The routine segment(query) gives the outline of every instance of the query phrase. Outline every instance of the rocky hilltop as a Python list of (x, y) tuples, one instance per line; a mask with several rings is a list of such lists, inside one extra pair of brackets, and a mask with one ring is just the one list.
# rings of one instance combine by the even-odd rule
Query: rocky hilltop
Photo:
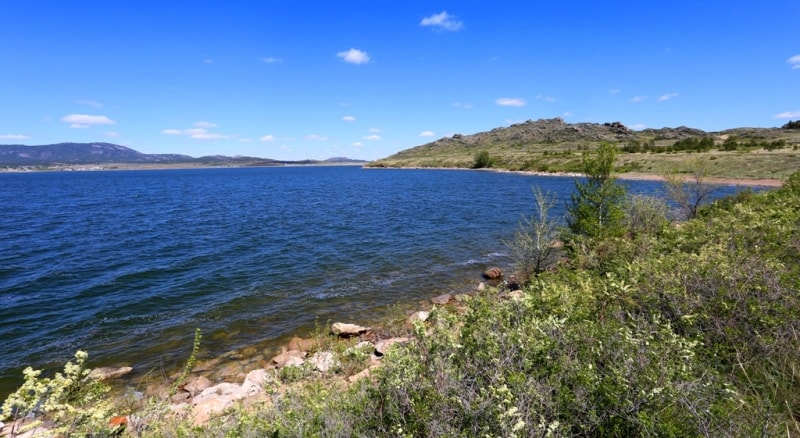
[(675, 140), (709, 135), (704, 131), (683, 126), (675, 128), (648, 129), (637, 131), (628, 128), (620, 122), (567, 124), (561, 117), (551, 119), (529, 120), (525, 122), (470, 135), (455, 134), (451, 137), (442, 138), (433, 142), (403, 151), (388, 158), (398, 158), (410, 155), (417, 155), (426, 151), (443, 150), (453, 146), (483, 148), (495, 146), (512, 147), (528, 146), (533, 144), (550, 145), (570, 144), (578, 146), (606, 141), (613, 142), (645, 141), (650, 139)]

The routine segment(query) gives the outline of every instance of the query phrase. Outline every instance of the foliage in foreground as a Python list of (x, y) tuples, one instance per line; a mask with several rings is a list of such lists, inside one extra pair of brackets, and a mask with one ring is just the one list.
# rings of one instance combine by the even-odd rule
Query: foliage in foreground
[(724, 436), (787, 436), (800, 434), (797, 418), (800, 413), (800, 320), (800, 172), (780, 190), (721, 201), (698, 212), (697, 218), (673, 227), (651, 217), (660, 210), (646, 203), (628, 210), (644, 212), (625, 236), (592, 240), (567, 263), (537, 275), (518, 299), (501, 300), (493, 289), (471, 297), (462, 308), (436, 308), (426, 324), (417, 323), (415, 342), (391, 351), (373, 377), (351, 385), (315, 380), (274, 393), (262, 407), (236, 412), (203, 429), (152, 425), (147, 434), (155, 436)]

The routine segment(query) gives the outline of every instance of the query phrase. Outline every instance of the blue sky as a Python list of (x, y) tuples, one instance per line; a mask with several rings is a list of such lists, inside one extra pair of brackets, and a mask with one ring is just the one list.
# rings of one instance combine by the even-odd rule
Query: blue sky
[(147, 153), (247, 155), (289, 160), (343, 156), (372, 160), (455, 133), (470, 134), (532, 119), (560, 117), (571, 123), (619, 121), (632, 128), (689, 126), (710, 131), (743, 126), (769, 127), (800, 119), (800, 1), (633, 1), (595, 2), (357, 0), (351, 1), (126, 1), (0, 0), (0, 143), (36, 145), (63, 142), (113, 142)]

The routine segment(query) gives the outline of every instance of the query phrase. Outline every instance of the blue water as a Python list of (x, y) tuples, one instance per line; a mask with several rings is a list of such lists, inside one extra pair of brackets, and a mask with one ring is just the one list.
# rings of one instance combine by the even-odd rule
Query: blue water
[[(502, 241), (512, 234), (522, 215), (532, 214), (532, 185), (557, 193), (560, 201), (553, 213), (560, 216), (575, 180), (570, 177), (541, 177), (491, 172), (371, 169), (346, 166), (95, 172), (0, 173), (0, 397), (18, 386), (24, 366), (53, 367), (70, 359), (76, 349), (89, 350), (92, 365), (133, 365), (140, 373), (187, 358), (196, 326), (204, 331), (203, 354), (212, 357), (244, 346), (268, 343), (328, 321), (370, 322), (388, 305), (422, 300), (478, 282), (486, 266), (509, 266)], [(658, 193), (658, 182), (630, 182), (633, 192)], [(728, 186), (720, 194), (734, 191)]]

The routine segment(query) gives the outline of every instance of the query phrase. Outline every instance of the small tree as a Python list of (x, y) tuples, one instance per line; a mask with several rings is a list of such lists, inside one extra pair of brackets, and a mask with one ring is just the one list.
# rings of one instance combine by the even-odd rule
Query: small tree
[(521, 219), (519, 227), (515, 232), (514, 238), (503, 243), (508, 247), (511, 257), (514, 261), (519, 275), (526, 280), (532, 276), (541, 273), (556, 261), (559, 249), (555, 244), (558, 224), (549, 217), (549, 212), (555, 204), (555, 195), (550, 193), (544, 194), (539, 187), (533, 187), (535, 202), (535, 211), (532, 216)]
[(475, 169), (492, 167), (493, 163), (493, 159), (489, 155), (488, 151), (483, 150), (475, 154), (473, 166), (474, 170)]
[(576, 181), (576, 190), (571, 196), (571, 201), (568, 206), (567, 223), (571, 231), (577, 234), (595, 238), (602, 237), (620, 236), (625, 232), (623, 203), (626, 195), (626, 189), (617, 183), (614, 172), (617, 150), (615, 145), (603, 142), (598, 149), (596, 155), (583, 154), (583, 170), (586, 175), (586, 180), (582, 182)]
[(665, 188), (668, 197), (676, 206), (678, 210), (678, 219), (683, 220), (688, 220), (697, 216), (697, 211), (708, 199), (717, 188), (717, 186), (707, 183), (710, 172), (708, 164), (697, 159), (690, 163), (689, 175), (685, 177), (675, 172), (665, 177)]

